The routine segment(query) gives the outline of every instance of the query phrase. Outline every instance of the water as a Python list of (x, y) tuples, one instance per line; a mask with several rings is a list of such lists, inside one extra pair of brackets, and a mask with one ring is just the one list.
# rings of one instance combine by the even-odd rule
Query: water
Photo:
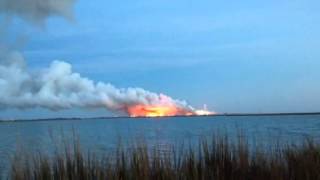
[(80, 138), (82, 146), (99, 151), (103, 151), (114, 148), (118, 145), (119, 139), (126, 143), (131, 142), (139, 138), (144, 138), (148, 144), (175, 144), (183, 142), (191, 143), (196, 143), (199, 138), (211, 136), (218, 132), (227, 134), (231, 137), (237, 136), (241, 130), (243, 134), (245, 134), (250, 143), (256, 143), (271, 144), (277, 141), (288, 143), (297, 142), (306, 137), (311, 137), (318, 141), (320, 140), (320, 115), (290, 115), (286, 116), (227, 116), (205, 117), (190, 117), (135, 119), (126, 118), (108, 119), (82, 120), (41, 121), (25, 122), (8, 122), (0, 123), (0, 161), (3, 166), (7, 162), (9, 157), (20, 147), (33, 149), (50, 150), (57, 139), (63, 139), (67, 137), (72, 137), (74, 133)]

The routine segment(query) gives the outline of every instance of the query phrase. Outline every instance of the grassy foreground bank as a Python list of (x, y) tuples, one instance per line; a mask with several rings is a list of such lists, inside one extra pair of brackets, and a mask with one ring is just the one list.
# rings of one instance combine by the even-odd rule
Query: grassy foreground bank
[(284, 148), (275, 146), (270, 150), (266, 151), (259, 147), (252, 149), (243, 138), (239, 138), (236, 143), (229, 141), (227, 137), (215, 137), (211, 139), (201, 140), (198, 146), (189, 146), (185, 148), (172, 146), (163, 152), (158, 146), (148, 147), (146, 143), (138, 143), (129, 148), (121, 148), (121, 145), (115, 152), (105, 153), (109, 155), (100, 155), (90, 152), (82, 152), (79, 141), (66, 145), (62, 148), (58, 148), (53, 155), (44, 154), (40, 152), (28, 153), (17, 153), (13, 159), (8, 178), (15, 180), (112, 180), (123, 180), (127, 179), (140, 180), (148, 180), (199, 179), (203, 180), (212, 179), (241, 179), (245, 180), (282, 179), (290, 179), (313, 180), (320, 179), (320, 145), (310, 140), (306, 140), (300, 145), (289, 145)]

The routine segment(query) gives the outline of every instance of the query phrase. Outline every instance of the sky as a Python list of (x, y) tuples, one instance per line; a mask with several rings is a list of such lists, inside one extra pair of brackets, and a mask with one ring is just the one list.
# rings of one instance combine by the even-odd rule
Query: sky
[[(309, 112), (320, 111), (320, 35), (320, 13), (318, 9), (320, 2), (315, 0), (255, 1), (251, 0), (235, 1), (201, 0), (140, 0), (134, 1), (98, 0), (92, 1), (78, 0), (74, 9), (74, 18), (67, 20), (57, 17), (50, 18), (45, 24), (35, 27), (16, 17), (10, 27), (13, 41), (17, 49), (23, 52), (29, 68), (35, 70), (47, 67), (54, 60), (62, 60), (72, 64), (73, 70), (95, 81), (111, 83), (118, 87), (140, 87), (154, 92), (166, 94), (174, 98), (183, 99), (193, 106), (201, 108), (205, 103), (209, 109), (219, 113), (255, 113), (278, 112)], [(32, 118), (108, 116), (114, 114), (104, 109), (73, 109), (58, 111), (52, 111), (38, 108), (21, 110), (11, 109), (0, 110), (0, 118)]]

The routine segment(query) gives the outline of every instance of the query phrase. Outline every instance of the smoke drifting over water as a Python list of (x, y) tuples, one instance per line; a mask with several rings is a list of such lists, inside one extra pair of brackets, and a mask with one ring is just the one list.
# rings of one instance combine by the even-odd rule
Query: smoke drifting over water
[(192, 112), (192, 108), (182, 101), (174, 100), (164, 95), (160, 95), (138, 88), (117, 89), (113, 85), (100, 82), (96, 83), (86, 78), (82, 78), (80, 74), (72, 72), (72, 68), (70, 64), (62, 61), (56, 61), (52, 62), (49, 68), (45, 69), (41, 72), (36, 74), (29, 73), (27, 69), (24, 65), (23, 60), (19, 53), (11, 53), (8, 58), (5, 64), (0, 64), (0, 105), (4, 108), (12, 107), (13, 108), (29, 108), (40, 107), (54, 110), (65, 109), (75, 107), (105, 107), (111, 110), (120, 111), (126, 111), (128, 107), (136, 104), (153, 105), (174, 105)]
[[(66, 62), (60, 61), (53, 61), (49, 67), (39, 72), (32, 72), (27, 69), (23, 55), (17, 51), (10, 50), (4, 46), (0, 48), (0, 108), (15, 108), (24, 109), (40, 107), (54, 110), (67, 109), (76, 107), (85, 108), (107, 108), (113, 111), (120, 111), (126, 113), (131, 116), (155, 116), (178, 115), (196, 115), (198, 111), (191, 107), (184, 101), (176, 100), (166, 95), (153, 93), (140, 88), (133, 88), (119, 89), (110, 84), (99, 82), (95, 82), (89, 79), (83, 77), (79, 74), (72, 71), (72, 66)], [(0, 0), (0, 12), (6, 16), (16, 16), (29, 21), (43, 24), (47, 18), (54, 15), (57, 15), (68, 18), (72, 16), (72, 7), (75, 0)]]

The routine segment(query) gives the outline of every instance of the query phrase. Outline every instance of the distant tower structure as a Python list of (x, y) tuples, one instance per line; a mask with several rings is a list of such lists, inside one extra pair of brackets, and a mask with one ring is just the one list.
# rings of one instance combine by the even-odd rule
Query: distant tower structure
[(204, 104), (203, 106), (203, 110), (207, 111), (208, 109), (207, 108), (207, 104)]

